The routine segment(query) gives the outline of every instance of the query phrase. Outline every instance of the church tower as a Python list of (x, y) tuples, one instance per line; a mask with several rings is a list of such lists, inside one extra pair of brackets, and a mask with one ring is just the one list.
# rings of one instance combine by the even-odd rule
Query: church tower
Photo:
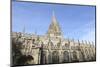
[(57, 21), (56, 16), (55, 18), (55, 13), (53, 11), (52, 20), (52, 21), (47, 32), (47, 35), (50, 37), (62, 37), (61, 29), (58, 22)]

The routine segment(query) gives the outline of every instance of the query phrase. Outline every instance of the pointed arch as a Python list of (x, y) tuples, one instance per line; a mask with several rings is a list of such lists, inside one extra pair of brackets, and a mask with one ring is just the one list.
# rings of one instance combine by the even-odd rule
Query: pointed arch
[(79, 51), (79, 59), (80, 61), (84, 61), (85, 57), (84, 59), (84, 55), (82, 51)]
[(63, 54), (63, 60), (64, 64), (65, 62), (69, 62), (69, 52), (68, 51), (64, 51)]
[(51, 53), (49, 53), (48, 58), (48, 62), (49, 64), (52, 63), (52, 57)]
[(46, 52), (47, 51), (43, 51), (43, 57), (40, 58), (43, 58), (43, 62), (42, 60), (43, 64), (46, 64), (47, 63)]
[(73, 51), (73, 60), (72, 58), (73, 62), (77, 62), (78, 61), (77, 52), (75, 51)]
[(55, 51), (53, 51), (52, 54), (52, 63), (59, 63), (59, 52)]

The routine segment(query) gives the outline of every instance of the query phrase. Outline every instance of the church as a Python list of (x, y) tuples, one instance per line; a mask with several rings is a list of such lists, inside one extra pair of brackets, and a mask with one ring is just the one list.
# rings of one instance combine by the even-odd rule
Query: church
[(54, 64), (65, 63), (80, 62), (84, 62), (95, 61), (96, 59), (96, 51), (95, 51), (96, 49), (95, 44), (92, 42), (82, 41), (78, 40), (76, 41), (73, 39), (66, 39), (64, 38), (59, 24), (56, 18), (54, 12), (52, 16), (52, 21), (46, 34), (42, 36), (40, 35), (34, 34), (30, 34), (22, 32), (12, 32), (11, 36), (12, 40), (12, 41), (16, 42), (20, 42), (22, 47), (20, 50), (21, 50), (22, 55), (26, 55), (27, 56), (29, 55), (34, 59), (30, 61), (27, 61), (27, 64), (34, 64), (32, 65), (36, 64), (34, 65), (41, 64)]

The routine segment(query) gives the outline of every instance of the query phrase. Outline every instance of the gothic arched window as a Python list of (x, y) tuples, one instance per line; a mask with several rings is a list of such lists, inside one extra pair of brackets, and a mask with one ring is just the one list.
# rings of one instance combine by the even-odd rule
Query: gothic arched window
[(82, 51), (79, 51), (79, 59), (80, 61), (84, 61), (84, 55)]
[(44, 57), (40, 57), (44, 59), (42, 61), (44, 65), (45, 64), (47, 63), (46, 55), (46, 51), (43, 51), (42, 55), (43, 54), (42, 56)]
[(48, 62), (49, 64), (52, 63), (52, 57), (50, 53), (49, 52), (48, 58)]
[(79, 61), (78, 60), (77, 56), (77, 52), (75, 51), (73, 51), (73, 59), (71, 59), (75, 62)]
[(55, 51), (52, 53), (52, 63), (59, 63), (59, 52)]
[(85, 49), (85, 52), (88, 60), (90, 58), (89, 54), (88, 49)]
[(69, 62), (69, 52), (68, 51), (64, 51), (63, 56), (63, 62)]

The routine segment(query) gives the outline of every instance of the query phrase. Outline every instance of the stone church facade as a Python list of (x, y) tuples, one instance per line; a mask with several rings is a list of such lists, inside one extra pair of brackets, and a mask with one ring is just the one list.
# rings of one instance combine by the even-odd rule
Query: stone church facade
[(29, 55), (33, 57), (33, 60), (29, 61), (28, 64), (51, 64), (62, 63), (77, 62), (93, 61), (97, 60), (96, 59), (96, 52), (95, 50), (96, 48), (93, 42), (81, 41), (77, 40), (76, 42), (74, 39), (66, 39), (63, 37), (61, 29), (58, 22), (57, 21), (55, 16), (53, 12), (52, 21), (46, 34), (42, 36), (40, 35), (32, 34), (28, 34), (24, 32), (12, 32), (12, 38), (13, 40), (21, 42), (22, 47), (21, 51), (23, 55)]

